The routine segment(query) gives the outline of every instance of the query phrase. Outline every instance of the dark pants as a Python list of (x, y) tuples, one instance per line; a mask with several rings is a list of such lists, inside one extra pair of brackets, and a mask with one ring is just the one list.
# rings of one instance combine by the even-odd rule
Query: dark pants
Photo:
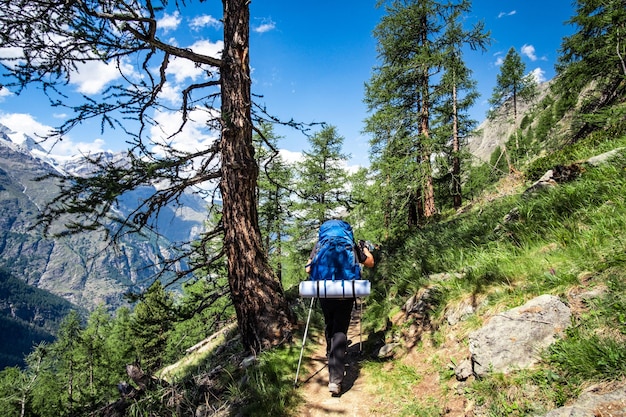
[(354, 302), (354, 299), (320, 299), (320, 303), (325, 319), (325, 335), (327, 346), (327, 350), (329, 373), (329, 382), (340, 384), (343, 380), (347, 346), (347, 333), (351, 319), (351, 313)]

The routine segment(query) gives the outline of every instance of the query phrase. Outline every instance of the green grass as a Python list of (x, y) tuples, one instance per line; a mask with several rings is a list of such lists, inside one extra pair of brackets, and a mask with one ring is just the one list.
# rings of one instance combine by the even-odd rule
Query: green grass
[[(374, 285), (365, 325), (372, 329), (385, 329), (390, 336), (396, 329), (387, 322), (410, 295), (425, 285), (438, 285), (442, 291), (441, 303), (434, 311), (434, 323), (447, 303), (473, 296), (487, 296), (487, 305), (463, 324), (469, 328), (480, 324), (479, 315), (491, 310), (515, 307), (536, 296), (547, 293), (566, 299), (570, 291), (583, 285), (589, 290), (598, 289), (600, 295), (588, 300), (581, 311), (575, 311), (575, 320), (564, 338), (553, 345), (545, 354), (543, 362), (535, 371), (519, 371), (510, 375), (491, 375), (467, 386), (466, 395), (474, 401), (481, 412), (491, 416), (528, 416), (561, 406), (570, 398), (577, 396), (586, 383), (626, 379), (626, 151), (616, 157), (600, 167), (585, 166), (579, 178), (547, 190), (527, 195), (509, 196), (420, 229), (395, 251), (387, 254), (378, 268), (379, 280)], [(407, 390), (395, 382), (407, 377), (401, 367), (385, 373), (376, 382), (394, 392), (392, 400), (403, 405), (399, 415), (430, 415), (428, 404), (410, 398)], [(614, 146), (626, 146), (626, 136), (608, 144), (595, 136), (562, 153), (550, 156), (549, 161), (570, 162), (608, 151)], [(429, 282), (429, 275), (440, 272), (457, 272), (463, 277), (442, 282)], [(502, 220), (514, 208), (519, 215), (509, 223)], [(544, 166), (537, 162), (533, 167)]]
[(399, 362), (389, 363), (372, 361), (374, 362), (364, 362), (363, 372), (368, 381), (368, 387), (374, 391), (371, 394), (378, 398), (384, 399), (385, 404), (394, 404), (393, 410), (388, 410), (392, 415), (401, 417), (418, 416), (426, 417), (433, 416), (439, 416), (442, 412), (441, 406), (435, 398), (427, 398), (416, 396), (414, 391), (414, 387), (423, 377), (421, 370), (411, 366), (403, 364)]

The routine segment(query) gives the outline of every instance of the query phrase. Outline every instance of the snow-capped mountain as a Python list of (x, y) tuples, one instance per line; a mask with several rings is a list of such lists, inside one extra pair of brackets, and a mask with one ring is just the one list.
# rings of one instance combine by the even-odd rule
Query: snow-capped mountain
[[(102, 303), (112, 310), (123, 303), (123, 294), (129, 290), (145, 287), (150, 284), (157, 269), (155, 265), (177, 245), (195, 239), (201, 231), (207, 215), (207, 203), (200, 197), (192, 193), (184, 195), (179, 206), (165, 208), (155, 223), (157, 233), (138, 236), (126, 235), (117, 247), (109, 247), (101, 232), (88, 232), (56, 238), (43, 236), (41, 228), (36, 223), (42, 208), (59, 192), (55, 178), (45, 176), (51, 173), (69, 173), (79, 175), (87, 175), (94, 170), (80, 156), (61, 161), (53, 158), (41, 147), (36, 139), (0, 125), (0, 265), (31, 285), (48, 290), (80, 306), (91, 309)], [(156, 189), (152, 186), (146, 186), (121, 196), (117, 209), (120, 215), (129, 213)], [(123, 163), (124, 154), (107, 153), (100, 156)]]

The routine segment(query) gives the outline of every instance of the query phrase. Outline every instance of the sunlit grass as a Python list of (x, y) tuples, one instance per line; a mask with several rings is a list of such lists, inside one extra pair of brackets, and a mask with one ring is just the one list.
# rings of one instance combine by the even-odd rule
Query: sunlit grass
[[(626, 283), (626, 261), (626, 155), (620, 156), (599, 167), (586, 166), (578, 179), (533, 194), (507, 197), (457, 215), (448, 221), (426, 226), (406, 241), (403, 248), (387, 259), (381, 271), (387, 272), (375, 286), (385, 295), (375, 300), (373, 313), (366, 319), (378, 321), (378, 329), (384, 326), (383, 317), (389, 317), (394, 309), (425, 285), (437, 285), (443, 290), (442, 305), (453, 305), (467, 299), (482, 300), (475, 313), (465, 318), (456, 335), (465, 335), (482, 325), (483, 319), (495, 312), (518, 306), (536, 296), (547, 293), (559, 296), (566, 302), (570, 290), (584, 286), (606, 288), (606, 292), (586, 302), (587, 311), (577, 311), (577, 321), (564, 339), (558, 342), (547, 352), (543, 365), (533, 371), (522, 371), (508, 375), (492, 375), (471, 384), (467, 393), (482, 414), (494, 416), (524, 416), (542, 412), (562, 405), (567, 399), (577, 395), (585, 382), (626, 379)], [(392, 393), (394, 403), (404, 405), (397, 410), (397, 415), (431, 415), (428, 403), (411, 398), (410, 389), (396, 384), (410, 375), (395, 365), (373, 363), (368, 377), (374, 377), (379, 390)], [(442, 272), (458, 274), (449, 280), (430, 282), (429, 275)], [(510, 221), (504, 221), (506, 213), (518, 213)], [(589, 156), (592, 152), (579, 149), (576, 154)]]
[(373, 397), (384, 399), (385, 406), (394, 408), (386, 410), (389, 415), (405, 417), (414, 416), (438, 416), (442, 414), (442, 406), (435, 398), (425, 398), (416, 394), (414, 390), (416, 385), (423, 377), (419, 369), (399, 362), (365, 362), (362, 371), (362, 377), (368, 379), (368, 389)]

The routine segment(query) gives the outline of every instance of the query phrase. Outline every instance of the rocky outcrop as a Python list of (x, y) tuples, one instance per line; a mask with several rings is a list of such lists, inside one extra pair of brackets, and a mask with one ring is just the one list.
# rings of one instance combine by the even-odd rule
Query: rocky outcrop
[(517, 308), (499, 314), (491, 318), (485, 326), (469, 335), (469, 347), (471, 355), (470, 361), (473, 374), (480, 377), (492, 372), (498, 372), (507, 373), (513, 370), (531, 367), (539, 361), (541, 352), (557, 340), (570, 324), (571, 313), (569, 308), (555, 296), (547, 295), (542, 295)]
[(588, 416), (599, 417), (622, 417), (626, 416), (626, 385), (605, 393), (595, 393), (594, 391), (597, 387), (588, 390), (579, 396), (579, 397), (573, 404), (561, 407), (551, 411), (544, 416), (547, 417), (584, 417)]
[(500, 146), (506, 143), (510, 137), (520, 125), (525, 115), (535, 104), (540, 102), (549, 92), (550, 81), (539, 84), (538, 89), (538, 95), (533, 101), (518, 101), (517, 116), (515, 120), (513, 116), (512, 102), (505, 103), (501, 108), (495, 111), (491, 118), (485, 119), (468, 139), (467, 146), (468, 151), (480, 162), (488, 162), (492, 153)]

